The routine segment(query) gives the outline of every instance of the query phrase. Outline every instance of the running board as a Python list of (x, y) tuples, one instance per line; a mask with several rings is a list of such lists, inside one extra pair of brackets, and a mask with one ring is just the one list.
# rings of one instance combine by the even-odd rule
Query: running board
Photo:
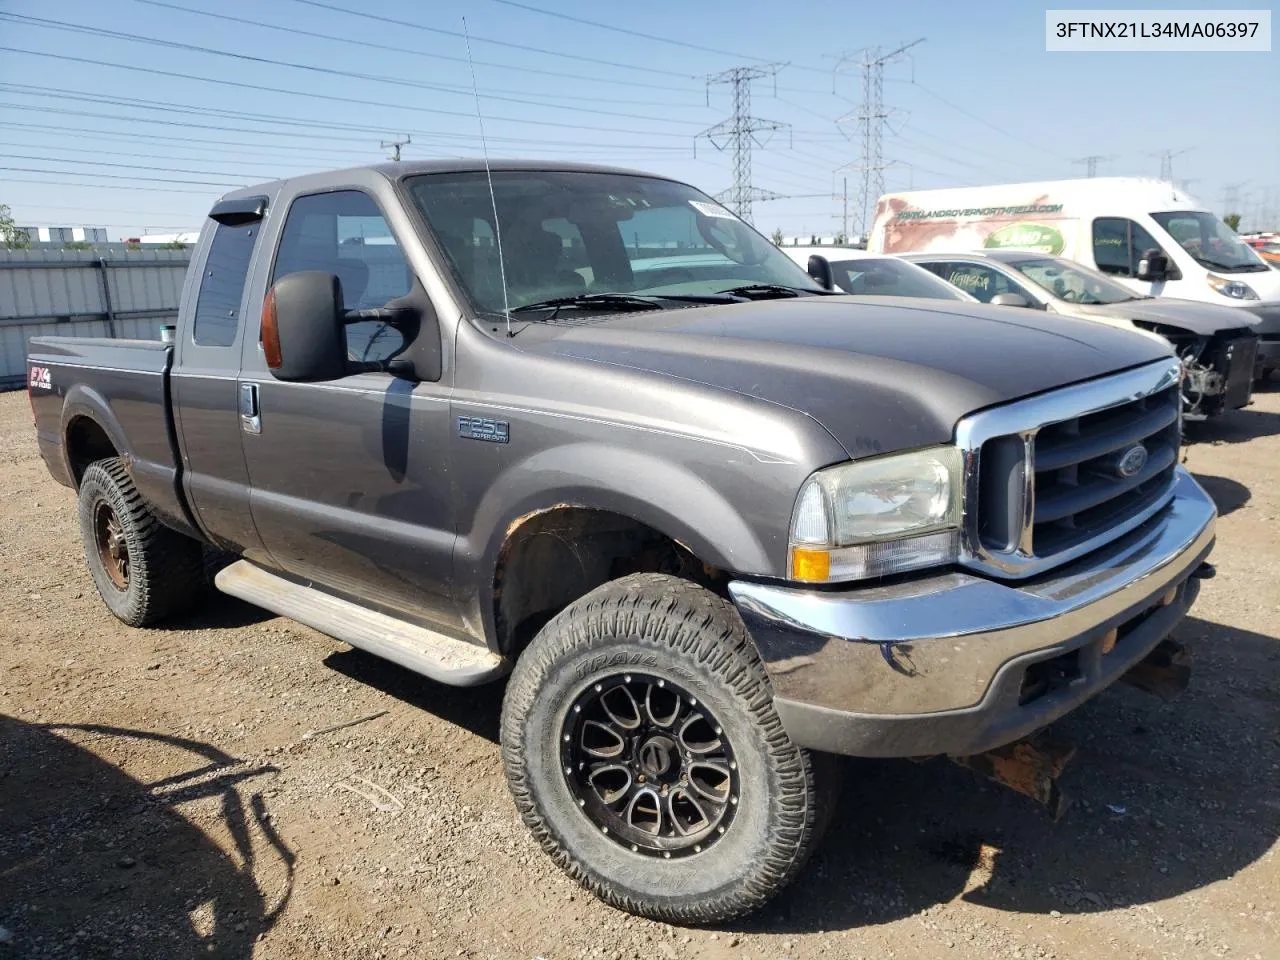
[(219, 571), (214, 584), (222, 592), (295, 621), (444, 684), (463, 687), (481, 684), (509, 672), (510, 664), (506, 659), (486, 649), (363, 607), (312, 588), (298, 584), (268, 572), (243, 559)]

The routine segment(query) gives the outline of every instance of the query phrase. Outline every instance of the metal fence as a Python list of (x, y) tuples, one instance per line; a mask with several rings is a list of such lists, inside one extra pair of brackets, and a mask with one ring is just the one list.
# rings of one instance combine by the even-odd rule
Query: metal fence
[(38, 249), (0, 250), (0, 390), (25, 386), (25, 361), (30, 337), (43, 335), (89, 336), (159, 340), (161, 326), (175, 319), (191, 251), (174, 249), (136, 250), (112, 243), (89, 250)]

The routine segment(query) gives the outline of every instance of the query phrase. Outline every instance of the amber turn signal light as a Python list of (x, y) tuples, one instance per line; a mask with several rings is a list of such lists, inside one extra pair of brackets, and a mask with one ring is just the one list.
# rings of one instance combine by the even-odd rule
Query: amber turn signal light
[(282, 366), (282, 355), (279, 338), (276, 315), (275, 292), (273, 287), (267, 294), (263, 306), (261, 322), (261, 339), (266, 363), (269, 369), (276, 370)]

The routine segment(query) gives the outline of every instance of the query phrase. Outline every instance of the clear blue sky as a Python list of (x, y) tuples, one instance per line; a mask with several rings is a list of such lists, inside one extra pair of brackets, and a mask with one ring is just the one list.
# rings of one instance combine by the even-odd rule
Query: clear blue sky
[[(399, 0), (219, 0), (62, 0), (0, 0), (0, 46), (162, 72), (153, 73), (0, 49), (0, 169), (0, 196), (21, 223), (107, 226), (112, 237), (199, 227), (213, 197), (235, 185), (380, 158), (379, 142), (413, 134), (405, 158), (479, 154), (478, 128), (461, 30), (467, 16), (491, 155), (601, 161), (675, 175), (715, 194), (730, 184), (731, 156), (695, 135), (730, 114), (730, 90), (705, 86), (705, 75), (739, 65), (786, 61), (775, 82), (759, 80), (753, 89), (753, 114), (792, 125), (754, 153), (754, 183), (790, 198), (755, 204), (755, 224), (766, 232), (831, 233), (840, 227), (841, 165), (859, 163), (855, 123), (842, 134), (834, 119), (857, 110), (861, 90), (858, 72), (834, 74), (841, 53), (926, 39), (885, 73), (884, 100), (895, 111), (884, 144), (887, 189), (1083, 177), (1077, 158), (1100, 154), (1100, 175), (1157, 175), (1160, 150), (1173, 150), (1173, 176), (1217, 212), (1234, 182), (1247, 219), (1280, 214), (1280, 53), (1069, 54), (1044, 52), (1045, 4), (811, 0), (807, 3), (652, 0), (623, 6), (572, 0), (539, 0), (539, 9), (679, 42), (661, 42), (490, 0), (453, 4)], [(145, 38), (322, 68), (311, 70), (129, 39)], [(340, 38), (327, 39), (210, 17), (198, 10)], [(395, 25), (325, 6), (406, 21)], [(858, 174), (850, 171), (849, 194), (856, 199)]]

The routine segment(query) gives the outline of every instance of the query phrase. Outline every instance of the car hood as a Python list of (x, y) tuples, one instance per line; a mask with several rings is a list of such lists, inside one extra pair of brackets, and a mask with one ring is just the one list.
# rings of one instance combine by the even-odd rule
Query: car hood
[(1055, 309), (1068, 315), (1089, 318), (1125, 319), (1180, 328), (1196, 335), (1210, 336), (1221, 331), (1248, 327), (1256, 318), (1236, 308), (1172, 298), (1151, 298), (1104, 305), (1087, 305), (1061, 301), (1055, 302)]
[(621, 315), (553, 326), (526, 340), (524, 348), (648, 372), (728, 390), (803, 412), (818, 421), (853, 457), (949, 441), (958, 419), (979, 409), (1103, 375), (1172, 355), (1168, 345), (1156, 337), (1093, 322), (959, 302), (905, 300), (885, 297), (806, 297), (791, 299)]

